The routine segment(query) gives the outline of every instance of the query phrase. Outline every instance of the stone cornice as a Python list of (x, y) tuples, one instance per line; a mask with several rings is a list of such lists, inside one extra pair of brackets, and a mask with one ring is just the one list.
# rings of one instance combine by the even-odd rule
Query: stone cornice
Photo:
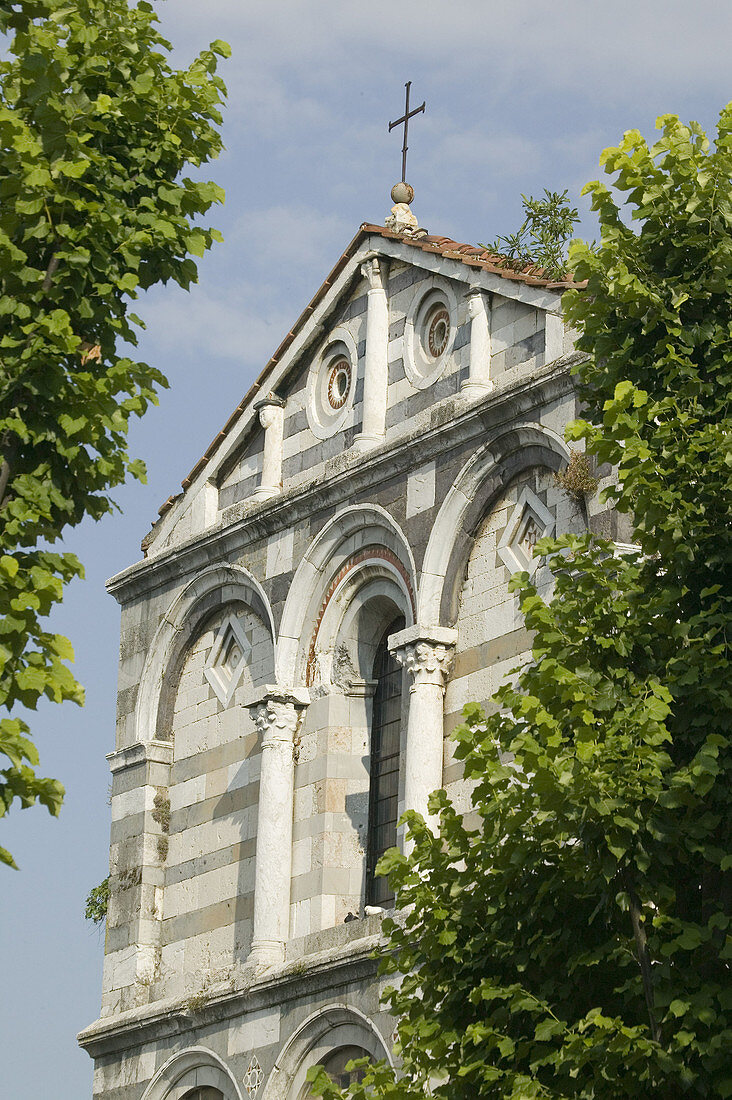
[(173, 757), (173, 744), (169, 741), (152, 740), (136, 742), (131, 745), (109, 753), (106, 758), (109, 762), (110, 769), (113, 774), (131, 767), (137, 766), (149, 762), (171, 764)]
[[(240, 971), (238, 984), (222, 983), (208, 990), (206, 1003), (194, 1011), (190, 1008), (187, 998), (163, 1000), (146, 1006), (99, 1019), (79, 1033), (77, 1041), (93, 1058), (117, 1053), (188, 1031), (197, 1030), (230, 1019), (265, 1009), (284, 1002), (291, 1003), (302, 997), (312, 997), (336, 987), (365, 980), (373, 976), (378, 964), (373, 952), (383, 940), (378, 932), (353, 941), (338, 950), (330, 950), (274, 968), (256, 976)], [(379, 918), (371, 917), (368, 923), (380, 924)]]
[(559, 359), (504, 389), (499, 389), (468, 405), (457, 395), (442, 400), (429, 409), (429, 426), (417, 428), (364, 454), (353, 450), (328, 463), (327, 469), (305, 486), (286, 491), (266, 501), (249, 500), (228, 509), (220, 523), (204, 534), (137, 563), (107, 581), (107, 589), (123, 604), (162, 584), (194, 575), (216, 559), (232, 560), (252, 542), (265, 538), (315, 513), (318, 509), (341, 504), (371, 486), (439, 456), (445, 452), (445, 436), (449, 435), (451, 448), (476, 440), (486, 442), (486, 434), (507, 423), (507, 405), (512, 422), (572, 390), (571, 367), (585, 357), (577, 352)]

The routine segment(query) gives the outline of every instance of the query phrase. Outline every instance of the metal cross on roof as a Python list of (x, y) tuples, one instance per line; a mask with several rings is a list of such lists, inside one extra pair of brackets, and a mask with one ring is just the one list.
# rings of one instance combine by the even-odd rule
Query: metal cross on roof
[(425, 101), (417, 108), (410, 111), (409, 106), (411, 80), (405, 83), (406, 92), (405, 113), (400, 119), (389, 123), (389, 132), (399, 125), (404, 124), (404, 137), (402, 151), (402, 182), (406, 182), (406, 165), (408, 145), (407, 146), (408, 123), (409, 119), (417, 114), (425, 111), (426, 103)]

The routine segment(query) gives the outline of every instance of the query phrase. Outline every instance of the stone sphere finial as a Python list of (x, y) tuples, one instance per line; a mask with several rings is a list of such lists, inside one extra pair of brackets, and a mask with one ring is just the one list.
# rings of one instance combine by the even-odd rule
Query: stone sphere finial
[(404, 181), (400, 181), (391, 188), (391, 197), (394, 203), (399, 203), (410, 204), (414, 197), (414, 188)]

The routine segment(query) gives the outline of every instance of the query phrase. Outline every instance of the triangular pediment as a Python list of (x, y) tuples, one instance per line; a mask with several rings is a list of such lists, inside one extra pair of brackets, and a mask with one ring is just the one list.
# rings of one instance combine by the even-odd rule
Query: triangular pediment
[(183, 493), (162, 505), (161, 517), (142, 545), (152, 555), (194, 538), (224, 520), (229, 511), (258, 507), (271, 495), (262, 481), (265, 462), (265, 421), (262, 405), (273, 404), (282, 420), (281, 484), (274, 491), (295, 490), (317, 477), (344, 454), (364, 447), (364, 390), (370, 291), (376, 286), (385, 290), (387, 303), (386, 402), (382, 444), (397, 441), (398, 435), (415, 427), (434, 405), (465, 392), (475, 358), (473, 299), (488, 316), (485, 375), (490, 387), (508, 384), (520, 371), (528, 372), (564, 354), (559, 302), (567, 283), (551, 282), (535, 269), (516, 271), (485, 250), (427, 234), (412, 240), (379, 226), (363, 225), (213, 443), (183, 482)]

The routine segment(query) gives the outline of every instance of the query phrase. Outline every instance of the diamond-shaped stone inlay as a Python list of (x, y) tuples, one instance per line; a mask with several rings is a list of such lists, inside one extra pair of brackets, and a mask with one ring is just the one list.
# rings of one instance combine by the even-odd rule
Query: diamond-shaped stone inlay
[(233, 696), (252, 649), (251, 631), (245, 631), (240, 622), (234, 615), (229, 615), (218, 629), (213, 646), (204, 670), (205, 676), (223, 705), (227, 707)]
[(497, 549), (500, 558), (511, 572), (526, 571), (533, 574), (540, 561), (532, 555), (534, 548), (539, 539), (552, 535), (555, 527), (555, 521), (551, 513), (530, 489), (525, 487), (513, 511)]
[(256, 1055), (253, 1055), (250, 1061), (243, 1079), (243, 1083), (250, 1100), (254, 1100), (263, 1080), (264, 1075)]

